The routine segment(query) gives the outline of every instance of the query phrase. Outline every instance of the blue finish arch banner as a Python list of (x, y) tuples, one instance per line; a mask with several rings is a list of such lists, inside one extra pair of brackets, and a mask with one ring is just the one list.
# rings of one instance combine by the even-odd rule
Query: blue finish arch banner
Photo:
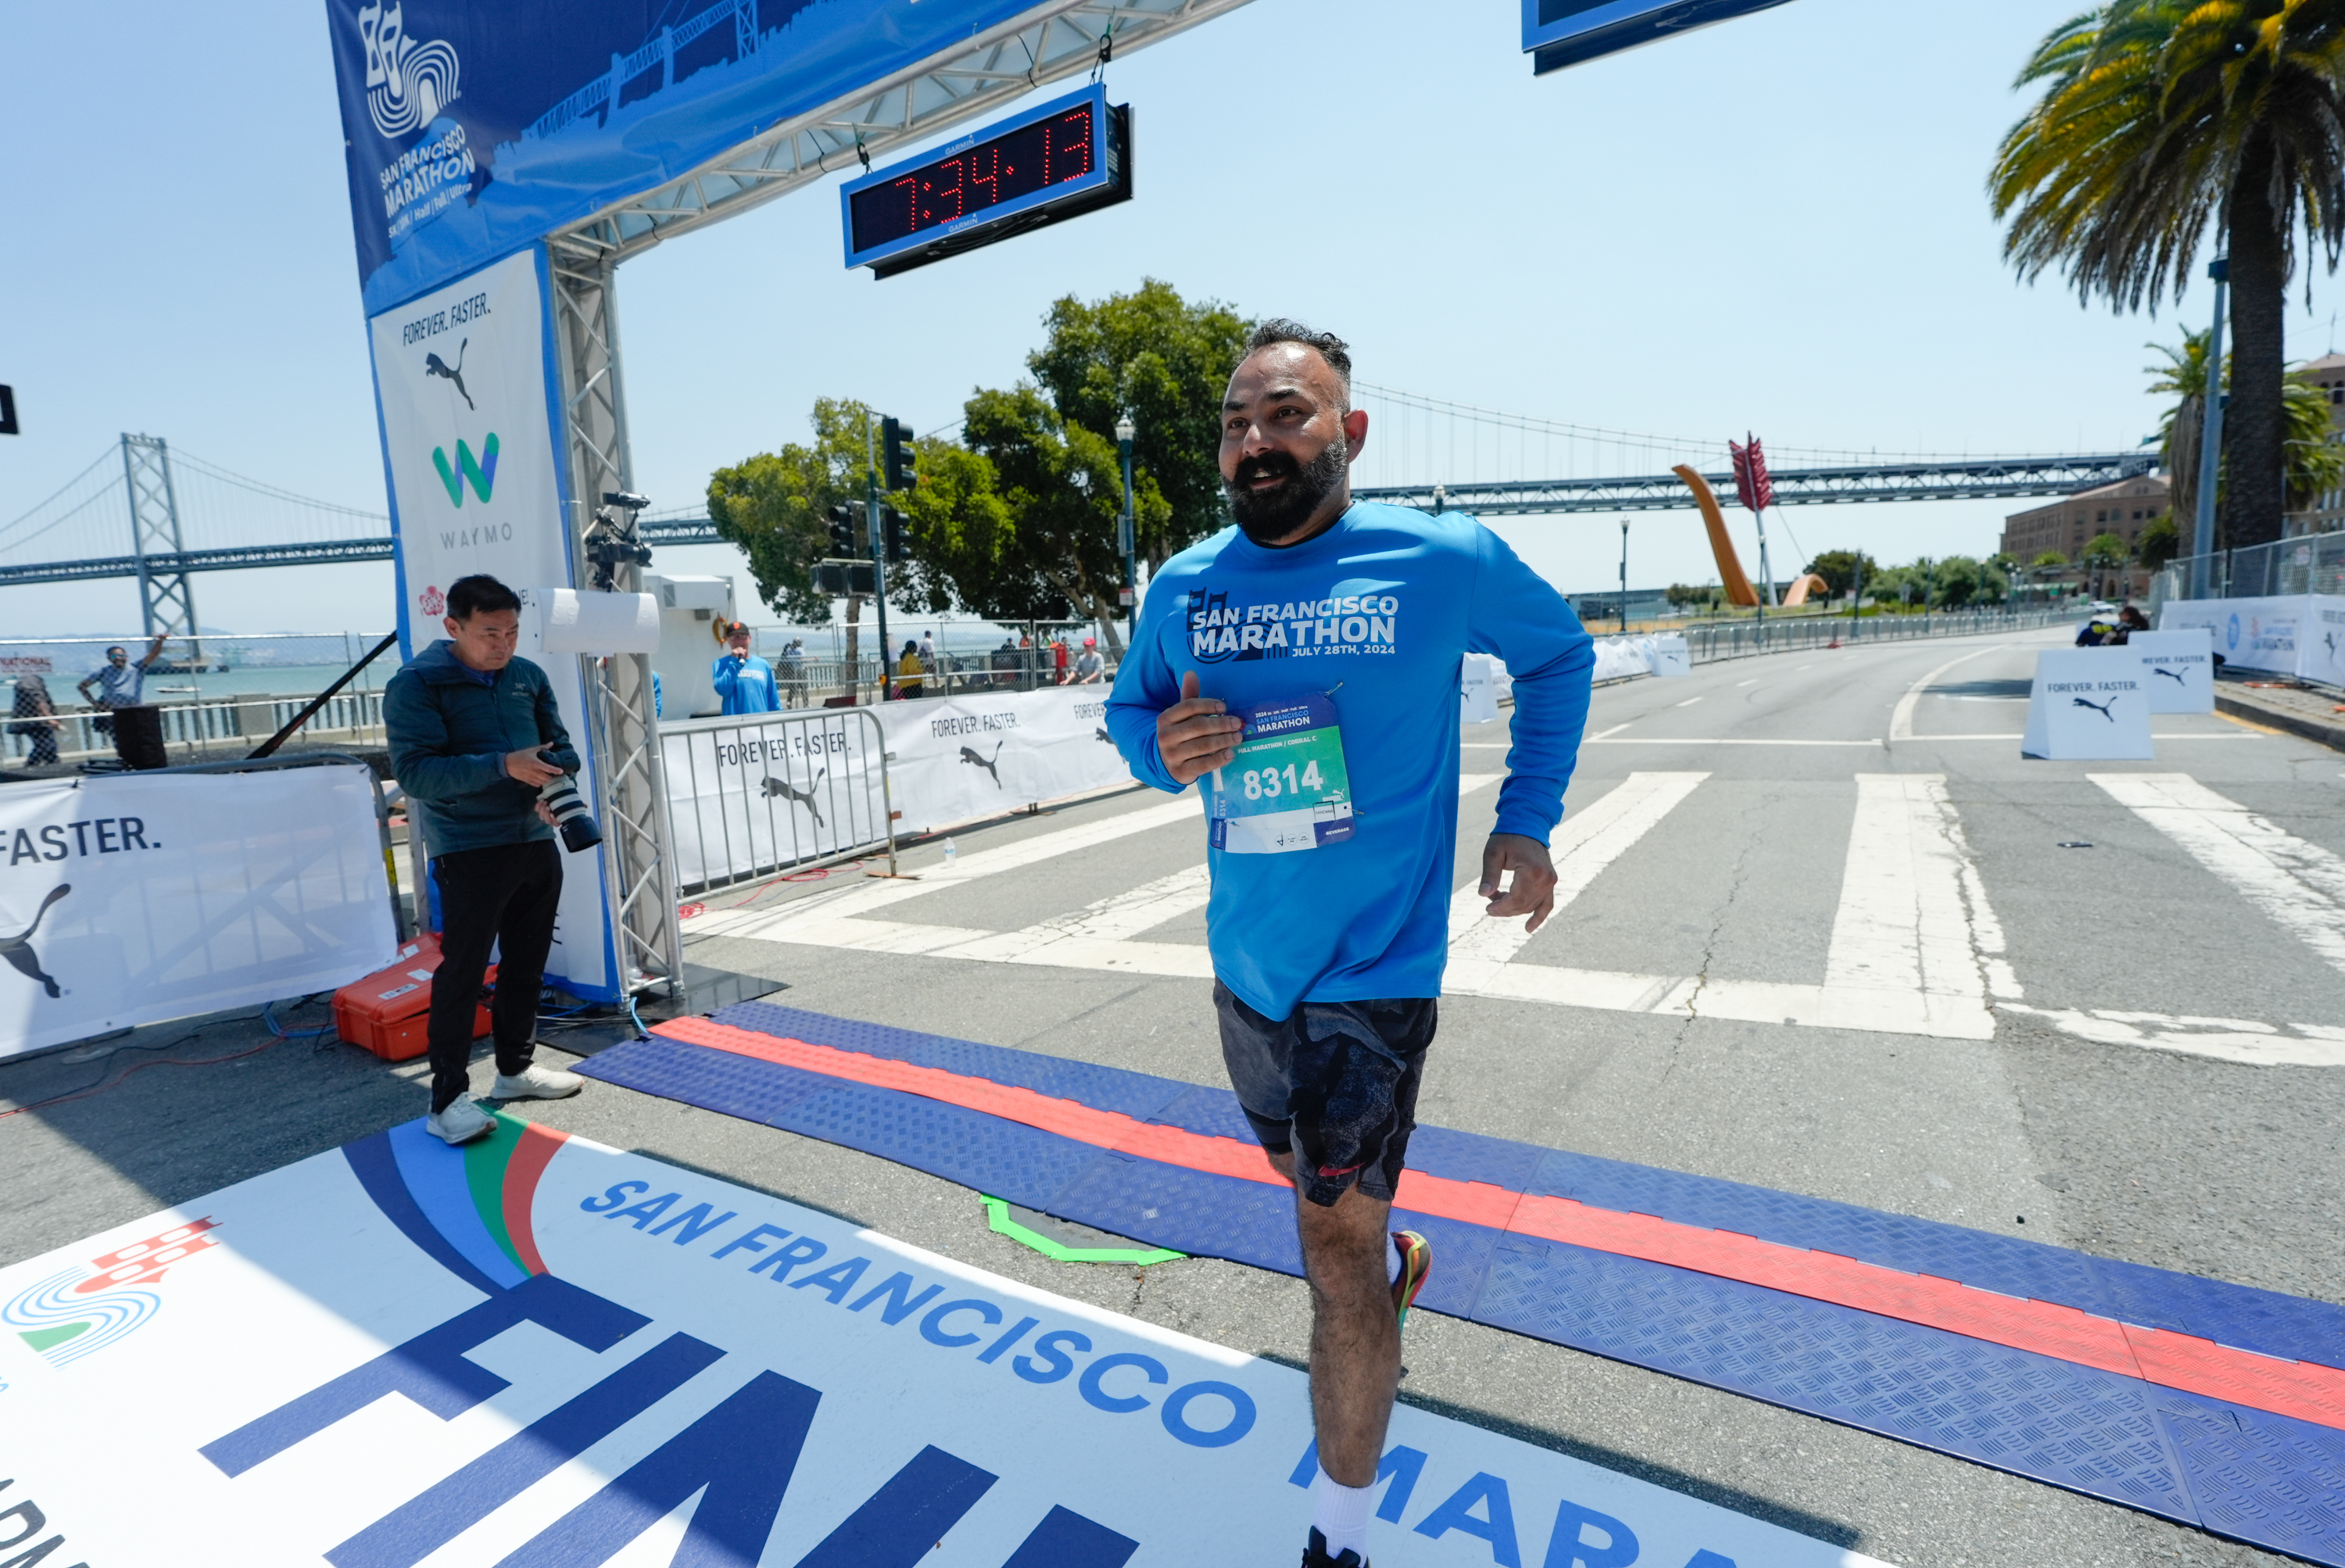
[(1035, 8), (1031, 0), (328, 0), (364, 309), (372, 315), (693, 168), (765, 129), (881, 81)]

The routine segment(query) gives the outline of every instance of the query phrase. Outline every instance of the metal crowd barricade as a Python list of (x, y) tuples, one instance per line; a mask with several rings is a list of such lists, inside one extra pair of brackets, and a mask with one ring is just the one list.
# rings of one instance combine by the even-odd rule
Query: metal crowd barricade
[(896, 850), (885, 732), (876, 714), (861, 706), (665, 721), (658, 727), (679, 894), (689, 895), (782, 871), (845, 860), (884, 849), (893, 875)]

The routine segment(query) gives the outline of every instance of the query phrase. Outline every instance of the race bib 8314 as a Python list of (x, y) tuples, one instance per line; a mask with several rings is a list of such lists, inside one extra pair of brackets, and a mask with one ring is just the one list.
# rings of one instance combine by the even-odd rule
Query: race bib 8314
[(1332, 700), (1316, 693), (1232, 708), (1246, 724), (1233, 762), (1212, 774), (1209, 838), (1212, 847), (1235, 853), (1279, 853), (1312, 850), (1352, 836), (1353, 814), (1339, 726)]

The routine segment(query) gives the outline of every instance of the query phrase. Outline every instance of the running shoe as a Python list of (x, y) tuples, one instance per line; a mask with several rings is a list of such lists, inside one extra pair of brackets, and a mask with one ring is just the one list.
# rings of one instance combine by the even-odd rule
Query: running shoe
[(1391, 1238), (1399, 1255), (1400, 1270), (1391, 1288), (1397, 1320), (1404, 1329), (1411, 1307), (1423, 1287), (1430, 1270), (1432, 1253), (1429, 1242), (1420, 1234), (1411, 1230), (1391, 1233)]
[(1326, 1543), (1321, 1532), (1315, 1526), (1310, 1532), (1308, 1543), (1302, 1560), (1302, 1568), (1369, 1568), (1369, 1564), (1357, 1552), (1348, 1548), (1339, 1556), (1331, 1556), (1326, 1551)]
[(502, 1101), (534, 1098), (546, 1099), (567, 1097), (578, 1094), (585, 1081), (581, 1075), (532, 1064), (518, 1074), (508, 1075), (501, 1073), (494, 1077), (490, 1098)]

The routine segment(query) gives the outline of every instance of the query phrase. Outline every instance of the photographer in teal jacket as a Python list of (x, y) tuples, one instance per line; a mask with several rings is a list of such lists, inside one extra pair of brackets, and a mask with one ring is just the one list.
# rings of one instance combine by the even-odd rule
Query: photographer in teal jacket
[(384, 708), (392, 770), (423, 833), (442, 914), (442, 961), (436, 973), (427, 1032), (433, 1088), (429, 1130), (453, 1145), (490, 1133), (494, 1122), (467, 1094), (475, 1007), (492, 947), (499, 953), (499, 975), (492, 1007), (496, 1067), (492, 1099), (557, 1098), (578, 1093), (583, 1078), (533, 1064), (538, 999), (554, 927), (563, 872), (552, 815), (539, 799), (543, 785), (581, 768), (543, 670), (516, 654), (521, 603), (513, 591), (490, 575), (460, 578), (448, 592), (447, 640), (431, 644), (386, 685)]

